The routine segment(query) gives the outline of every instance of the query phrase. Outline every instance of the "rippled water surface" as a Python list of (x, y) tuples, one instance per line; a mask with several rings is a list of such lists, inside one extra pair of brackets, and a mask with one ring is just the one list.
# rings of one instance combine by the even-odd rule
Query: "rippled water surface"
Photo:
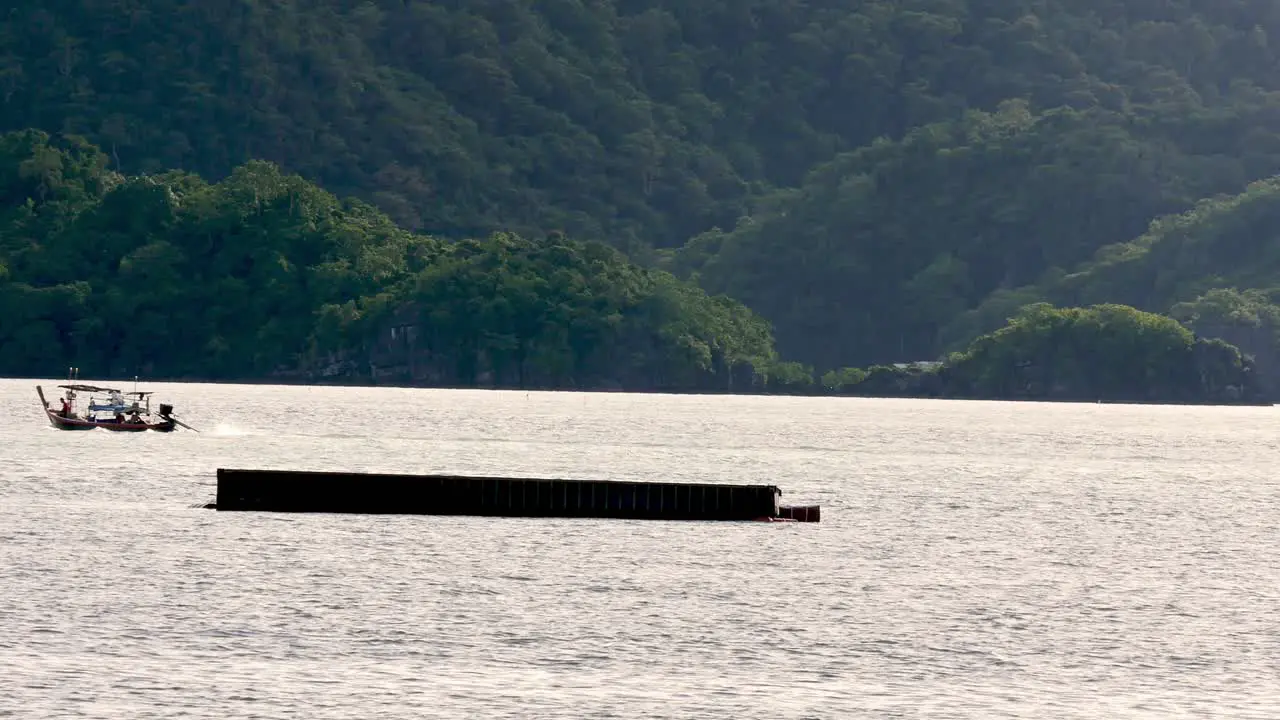
[[(55, 432), (40, 416), (33, 381), (1, 381), (0, 445), (0, 715), (21, 718), (384, 718), (461, 717), (994, 718), (1280, 718), (1279, 408), (1216, 408), (179, 385), (151, 385), (202, 433), (130, 434)], [(220, 513), (193, 507), (212, 500), (219, 466), (772, 483), (784, 488), (783, 502), (822, 504), (821, 524), (693, 523)]]

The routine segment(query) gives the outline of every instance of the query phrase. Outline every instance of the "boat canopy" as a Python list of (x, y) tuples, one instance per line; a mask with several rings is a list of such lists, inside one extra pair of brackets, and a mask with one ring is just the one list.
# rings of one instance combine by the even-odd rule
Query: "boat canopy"
[(149, 395), (154, 394), (154, 391), (137, 391), (123, 392), (114, 388), (86, 385), (74, 384), (76, 385), (58, 385), (57, 387), (71, 390), (79, 392), (100, 393), (117, 393), (126, 396), (142, 398)]
[(116, 389), (89, 385), (80, 385), (58, 385), (57, 387), (71, 390), (79, 392), (87, 392), (117, 393), (122, 392)]

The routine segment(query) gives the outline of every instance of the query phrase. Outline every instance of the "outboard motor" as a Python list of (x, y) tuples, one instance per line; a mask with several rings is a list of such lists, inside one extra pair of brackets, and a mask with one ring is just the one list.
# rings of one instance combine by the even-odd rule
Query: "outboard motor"
[(167, 417), (171, 415), (173, 411), (173, 406), (170, 404), (162, 403), (159, 407), (159, 415), (163, 417)]

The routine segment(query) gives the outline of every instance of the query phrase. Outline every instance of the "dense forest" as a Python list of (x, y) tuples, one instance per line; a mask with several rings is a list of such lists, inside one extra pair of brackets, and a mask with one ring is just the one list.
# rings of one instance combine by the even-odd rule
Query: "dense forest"
[[(1004, 328), (978, 338), (940, 364), (831, 369), (818, 379), (809, 368), (779, 358), (768, 323), (728, 296), (711, 297), (691, 282), (628, 262), (619, 251), (601, 243), (574, 241), (557, 232), (537, 239), (499, 232), (480, 239), (448, 241), (406, 231), (364, 201), (340, 199), (269, 163), (253, 160), (214, 185), (183, 171), (131, 177), (112, 172), (102, 151), (82, 141), (29, 131), (0, 135), (0, 360), (7, 372), (40, 375), (52, 366), (87, 365), (105, 374), (224, 379), (255, 377), (317, 381), (389, 381), (431, 385), (769, 392), (944, 397), (1209, 402), (1253, 402), (1263, 395), (1251, 361), (1226, 342), (1198, 339), (1177, 320), (1119, 305), (1056, 309), (1042, 302), (1021, 308)], [(1219, 293), (1209, 300), (1178, 306), (1189, 324), (1220, 321), (1247, 298)], [(1264, 298), (1247, 296), (1266, 318)]]
[[(573, 248), (562, 279), (596, 298), (590, 278), (607, 277), (609, 301), (629, 323), (654, 306), (697, 305), (700, 328), (672, 341), (672, 318), (611, 329), (607, 346), (685, 354), (719, 386), (795, 384), (846, 368), (940, 359), (1001, 328), (1032, 302), (1071, 306), (1120, 303), (1172, 316), (1198, 335), (1237, 343), (1274, 375), (1279, 289), (1272, 239), (1280, 235), (1276, 176), (1280, 164), (1280, 6), (1261, 0), (1011, 0), (716, 0), (705, 4), (653, 0), (251, 0), (230, 4), (164, 0), (16, 2), (0, 25), (0, 130), (49, 132), (62, 156), (82, 158), (57, 171), (7, 148), (0, 284), (31, 321), (7, 334), (6, 371), (19, 373), (97, 348), (126, 348), (100, 361), (227, 375), (258, 373), (332, 352), (325, 342), (352, 342), (401, 299), (450, 306), (445, 287), (464, 287), (498, 266), (547, 281), (556, 247)], [(497, 329), (482, 338), (484, 363), (441, 361), (436, 377), (512, 377), (554, 385), (567, 377), (689, 378), (688, 370), (632, 363), (636, 353), (572, 351), (574, 340), (544, 338), (529, 348)], [(266, 177), (330, 210), (322, 230), (301, 230), (283, 215), (245, 223), (240, 192)], [(207, 314), (164, 340), (143, 341), (184, 302)], [(280, 256), (287, 280), (262, 276), (264, 259)], [(258, 253), (254, 271), (210, 265)], [(127, 343), (103, 334), (106, 328), (134, 327)], [(237, 335), (249, 316), (261, 326)], [(301, 295), (279, 287), (306, 282)]]
[(714, 297), (661, 271), (641, 269), (604, 244), (572, 241), (557, 233), (535, 240), (498, 232), (482, 240), (450, 242), (408, 232), (365, 202), (340, 199), (266, 162), (250, 161), (214, 185), (182, 172), (130, 178), (108, 171), (106, 156), (93, 146), (31, 131), (0, 135), (0, 360), (6, 373), (39, 375), (71, 365), (97, 369), (97, 374), (226, 379), (289, 374), (367, 350), (394, 315), (410, 307), (429, 331), (422, 346), (436, 383), (566, 387), (611, 385), (652, 389), (731, 389), (736, 377), (743, 389), (767, 388), (771, 372), (788, 370), (773, 350), (770, 326), (733, 299)]
[(949, 354), (942, 362), (872, 366), (869, 370), (849, 369), (828, 372), (822, 379), (825, 391), (844, 395), (1079, 401), (1271, 404), (1272, 390), (1256, 370), (1253, 360), (1224, 340), (1200, 338), (1173, 318), (1109, 303), (1085, 308), (1056, 308), (1045, 302), (1023, 307), (1003, 328), (975, 339), (962, 351)]
[(1048, 273), (1039, 282), (994, 293), (978, 307), (957, 317), (944, 331), (944, 337), (957, 348), (975, 334), (998, 327), (1021, 306), (1044, 301), (1067, 305), (1118, 302), (1170, 315), (1200, 335), (1224, 339), (1253, 355), (1272, 386), (1280, 382), (1280, 235), (1280, 179), (1269, 179), (1251, 184), (1240, 194), (1203, 200), (1185, 213), (1156, 219), (1144, 233), (1132, 241), (1106, 246), (1071, 273)]

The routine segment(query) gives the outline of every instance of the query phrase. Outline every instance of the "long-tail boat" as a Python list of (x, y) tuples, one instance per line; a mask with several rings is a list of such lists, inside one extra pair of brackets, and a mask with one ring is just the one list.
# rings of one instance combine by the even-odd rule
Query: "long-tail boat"
[[(80, 384), (57, 385), (64, 392), (57, 405), (47, 402), (42, 386), (36, 387), (44, 411), (52, 426), (61, 430), (86, 430), (101, 429), (117, 432), (172, 432), (179, 426), (195, 430), (173, 416), (173, 405), (161, 403), (155, 413), (150, 409), (151, 391), (123, 392), (114, 388)], [(81, 402), (81, 394), (89, 395), (86, 402)]]

